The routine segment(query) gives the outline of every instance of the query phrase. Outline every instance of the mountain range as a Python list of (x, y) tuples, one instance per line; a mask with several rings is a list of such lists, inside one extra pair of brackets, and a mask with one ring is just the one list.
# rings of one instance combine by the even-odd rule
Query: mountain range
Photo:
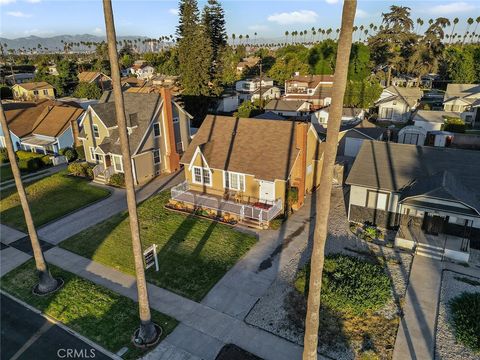
[[(106, 40), (105, 36), (100, 36), (88, 34), (81, 34), (79, 35), (61, 35), (50, 37), (40, 37), (32, 35), (31, 36), (12, 39), (4, 38), (0, 37), (0, 42), (2, 45), (7, 44), (7, 49), (15, 49), (15, 50), (23, 48), (38, 48), (38, 44), (40, 44), (42, 48), (47, 48), (52, 50), (56, 48), (63, 50), (63, 42), (71, 42), (75, 43), (86, 42), (100, 42)], [(117, 36), (117, 41), (141, 39), (145, 39), (148, 37), (142, 36)]]

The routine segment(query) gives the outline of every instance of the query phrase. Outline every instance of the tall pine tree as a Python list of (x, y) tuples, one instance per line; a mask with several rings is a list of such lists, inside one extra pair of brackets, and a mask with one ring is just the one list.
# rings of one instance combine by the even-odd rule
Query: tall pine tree
[(204, 26), (199, 23), (199, 12), (196, 0), (181, 0), (179, 5), (180, 15), (179, 24), (177, 28), (178, 44), (179, 67), (183, 89), (183, 94), (191, 96), (210, 96), (210, 91), (211, 70), (212, 54), (212, 48), (210, 39)]
[(208, 0), (208, 2), (205, 6), (203, 10), (202, 17), (202, 22), (211, 41), (212, 47), (212, 53), (214, 61), (218, 62), (220, 56), (219, 54), (221, 50), (227, 43), (227, 37), (226, 33), (225, 24), (224, 11), (220, 3), (216, 0)]

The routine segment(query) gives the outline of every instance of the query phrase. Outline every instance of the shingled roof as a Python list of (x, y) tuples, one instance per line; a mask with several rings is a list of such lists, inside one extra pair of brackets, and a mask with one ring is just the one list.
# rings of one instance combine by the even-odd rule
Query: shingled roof
[(34, 90), (53, 89), (53, 86), (46, 82), (31, 82), (27, 83), (15, 84), (29, 91)]
[(396, 99), (404, 102), (410, 106), (410, 107), (414, 107), (417, 103), (422, 97), (423, 93), (421, 89), (417, 87), (401, 87), (391, 85), (383, 91), (387, 91), (393, 95), (377, 101), (375, 105), (378, 105), (382, 103), (391, 101)]
[[(364, 141), (353, 166), (347, 179), (347, 184), (398, 192), (411, 191), (412, 185), (417, 181), (417, 192), (427, 193), (432, 190), (439, 194), (439, 184), (454, 196), (464, 201), (465, 195), (458, 196), (458, 192), (466, 193), (463, 189), (467, 187), (470, 206), (479, 206), (480, 200), (480, 151), (434, 147), (428, 147), (373, 141)], [(443, 174), (448, 169), (448, 175)], [(452, 187), (457, 187), (457, 190), (452, 190)], [(456, 185), (452, 185), (454, 180)]]
[(47, 106), (53, 106), (56, 101), (45, 99), (37, 102), (16, 102), (3, 104), (3, 106), (9, 127), (10, 131), (18, 137), (21, 138), (32, 133), (38, 119)]
[[(134, 152), (137, 149), (151, 121), (156, 110), (160, 104), (161, 100), (160, 94), (156, 93), (151, 93), (147, 94), (141, 93), (125, 93), (123, 94), (127, 124), (131, 119), (135, 118), (135, 124), (129, 124), (133, 127), (129, 136), (130, 151)], [(91, 106), (91, 107), (107, 128), (113, 128), (117, 126), (115, 105), (113, 96), (108, 96), (109, 92), (106, 92), (100, 101), (105, 101)], [(113, 145), (119, 144), (118, 132), (111, 130), (109, 138), (104, 141), (111, 147), (113, 153), (117, 153), (118, 147)]]
[(210, 168), (230, 171), (253, 175), (259, 179), (270, 181), (287, 179), (290, 173), (299, 152), (295, 145), (296, 121), (264, 120), (208, 115), (205, 119), (182, 158), (180, 162), (188, 166), (191, 161), (198, 146)]

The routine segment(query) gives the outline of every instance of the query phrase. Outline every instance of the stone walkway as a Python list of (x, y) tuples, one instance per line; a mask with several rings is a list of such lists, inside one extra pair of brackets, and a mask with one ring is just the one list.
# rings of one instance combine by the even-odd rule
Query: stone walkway
[[(204, 304), (200, 304), (149, 283), (148, 288), (151, 307), (178, 320), (182, 323), (166, 338), (167, 344), (177, 347), (185, 354), (193, 354), (191, 359), (199, 358), (208, 360), (213, 359), (224, 344), (233, 343), (267, 360), (292, 360), (301, 358), (302, 348), (292, 343), (257, 328), (253, 327), (234, 317), (214, 309)], [(44, 253), (48, 262), (83, 277), (131, 299), (136, 300), (136, 289), (134, 277), (57, 247), (55, 247)], [(161, 359), (160, 355), (167, 351), (161, 346), (151, 352), (150, 358)]]
[[(52, 244), (56, 245), (68, 238), (96, 224), (105, 220), (118, 213), (127, 209), (124, 189), (108, 187), (113, 193), (107, 198), (48, 224), (38, 229), (38, 234), (40, 238)], [(168, 176), (156, 177), (150, 182), (142, 186), (137, 189), (137, 201), (140, 202), (161, 191), (182, 182), (184, 179), (182, 171)], [(97, 184), (94, 186), (103, 186)]]
[(434, 355), (435, 330), (438, 307), (439, 294), (441, 285), (441, 275), (444, 265), (441, 261), (420, 256), (415, 256), (412, 267), (404, 308), (404, 315), (401, 319), (394, 350), (393, 357), (394, 360), (404, 360), (411, 359), (416, 360), (433, 359)]

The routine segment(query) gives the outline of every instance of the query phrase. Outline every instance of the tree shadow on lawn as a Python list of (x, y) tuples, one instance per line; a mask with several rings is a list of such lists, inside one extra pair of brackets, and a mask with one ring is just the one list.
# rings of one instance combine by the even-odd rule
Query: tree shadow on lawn
[[(82, 179), (69, 179), (66, 175), (55, 174), (27, 184), (26, 190), (34, 223), (37, 227), (45, 224), (94, 201), (103, 197), (98, 195), (96, 188), (89, 189), (83, 187), (90, 186), (87, 181)], [(5, 224), (24, 231), (26, 230), (26, 225), (16, 187), (1, 192), (0, 199), (3, 203), (0, 213), (2, 220)], [(5, 209), (6, 204), (11, 207)], [(84, 190), (93, 190), (91, 192)]]

